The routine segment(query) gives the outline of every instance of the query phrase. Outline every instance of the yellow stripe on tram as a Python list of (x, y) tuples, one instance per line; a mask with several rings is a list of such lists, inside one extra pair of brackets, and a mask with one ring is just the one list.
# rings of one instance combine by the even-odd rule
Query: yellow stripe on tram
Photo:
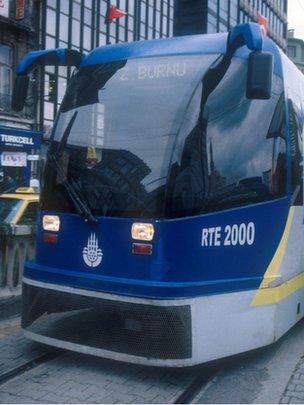
[(257, 293), (250, 306), (255, 306), (271, 304), (275, 304), (279, 302), (291, 294), (300, 289), (304, 287), (304, 273), (300, 273), (300, 274), (296, 276), (291, 279), (284, 282), (280, 285), (276, 287), (268, 288), (260, 288)]
[(270, 287), (271, 283), (279, 277), (278, 272), (281, 266), (286, 250), (288, 240), (295, 211), (295, 207), (291, 207), (287, 219), (284, 231), (281, 240), (275, 253), (264, 275), (264, 277), (254, 298), (250, 306), (255, 306), (276, 303), (278, 302), (298, 289), (304, 286), (304, 275), (300, 274), (276, 287)]

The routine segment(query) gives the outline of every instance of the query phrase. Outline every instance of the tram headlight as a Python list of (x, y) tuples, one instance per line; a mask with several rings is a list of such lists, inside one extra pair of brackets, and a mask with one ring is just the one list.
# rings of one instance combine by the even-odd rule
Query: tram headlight
[(43, 229), (47, 231), (52, 231), (56, 232), (59, 231), (60, 227), (60, 220), (59, 216), (51, 215), (44, 215), (43, 218)]
[(153, 224), (147, 223), (133, 223), (132, 226), (131, 235), (132, 233), (132, 238), (136, 240), (149, 241), (153, 240), (154, 232), (154, 228)]

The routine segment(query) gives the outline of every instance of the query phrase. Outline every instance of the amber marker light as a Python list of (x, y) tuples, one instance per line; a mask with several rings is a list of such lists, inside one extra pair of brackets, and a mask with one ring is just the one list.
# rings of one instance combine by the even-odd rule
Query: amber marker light
[(43, 218), (43, 228), (45, 231), (49, 231), (58, 232), (60, 228), (60, 220), (59, 216), (51, 215), (44, 215)]
[(147, 223), (133, 223), (131, 233), (134, 240), (148, 241), (152, 241), (154, 236), (154, 228), (153, 224)]

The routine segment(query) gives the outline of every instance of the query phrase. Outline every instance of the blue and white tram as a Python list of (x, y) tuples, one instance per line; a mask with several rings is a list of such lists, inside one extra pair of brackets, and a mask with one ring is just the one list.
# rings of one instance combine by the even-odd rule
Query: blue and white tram
[(113, 45), (97, 48), (86, 56), (60, 49), (32, 52), (20, 63), (14, 95), (15, 109), (22, 108), (30, 71), (37, 65), (76, 65), (77, 69), (70, 82), (53, 130), (43, 181), (35, 261), (26, 263), (24, 271), (22, 328), (30, 339), (58, 347), (134, 363), (168, 366), (188, 366), (250, 350), (275, 342), (304, 315), (304, 251), (302, 150), (304, 77), (271, 40), (261, 36), (259, 25), (251, 23), (237, 26), (228, 34), (202, 35)]

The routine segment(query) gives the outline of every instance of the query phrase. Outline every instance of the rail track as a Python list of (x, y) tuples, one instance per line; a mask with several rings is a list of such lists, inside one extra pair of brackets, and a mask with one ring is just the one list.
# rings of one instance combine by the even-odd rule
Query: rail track
[[(46, 352), (40, 353), (31, 359), (23, 358), (21, 357), (20, 362), (16, 366), (6, 370), (0, 371), (0, 392), (1, 390), (1, 386), (9, 382), (17, 377), (21, 377), (25, 373), (33, 370), (43, 364), (56, 359), (62, 356), (67, 352), (63, 350), (48, 348)], [(194, 367), (198, 369), (193, 374), (193, 370), (190, 372), (193, 376), (189, 382), (188, 386), (180, 393), (174, 401), (175, 404), (187, 403), (191, 403), (199, 393), (203, 391), (204, 389), (212, 379), (219, 369), (219, 364), (209, 364), (211, 365)], [(15, 324), (17, 317), (10, 317), (5, 321), (1, 321), (0, 324), (5, 325), (9, 322)]]
[(20, 364), (20, 365), (5, 372), (0, 374), (0, 386), (12, 379), (20, 375), (25, 372), (35, 368), (42, 364), (54, 359), (62, 355), (62, 351), (52, 351), (45, 353), (42, 355), (30, 360)]
[(218, 370), (216, 367), (211, 367), (209, 370), (205, 371), (194, 378), (192, 381), (182, 394), (176, 399), (174, 403), (177, 404), (190, 404), (196, 397), (208, 384), (213, 378), (216, 374)]
[[(2, 385), (8, 382), (16, 377), (20, 376), (24, 373), (30, 371), (34, 369), (40, 365), (48, 362), (58, 358), (64, 354), (64, 351), (60, 350), (52, 350), (34, 359), (25, 362), (16, 367), (9, 370), (1, 374), (0, 375), (0, 391)], [(174, 402), (176, 404), (188, 404), (192, 403), (193, 399), (197, 396), (212, 379), (215, 375), (218, 370), (216, 367), (211, 367), (196, 375), (192, 380), (188, 386), (177, 398)]]

